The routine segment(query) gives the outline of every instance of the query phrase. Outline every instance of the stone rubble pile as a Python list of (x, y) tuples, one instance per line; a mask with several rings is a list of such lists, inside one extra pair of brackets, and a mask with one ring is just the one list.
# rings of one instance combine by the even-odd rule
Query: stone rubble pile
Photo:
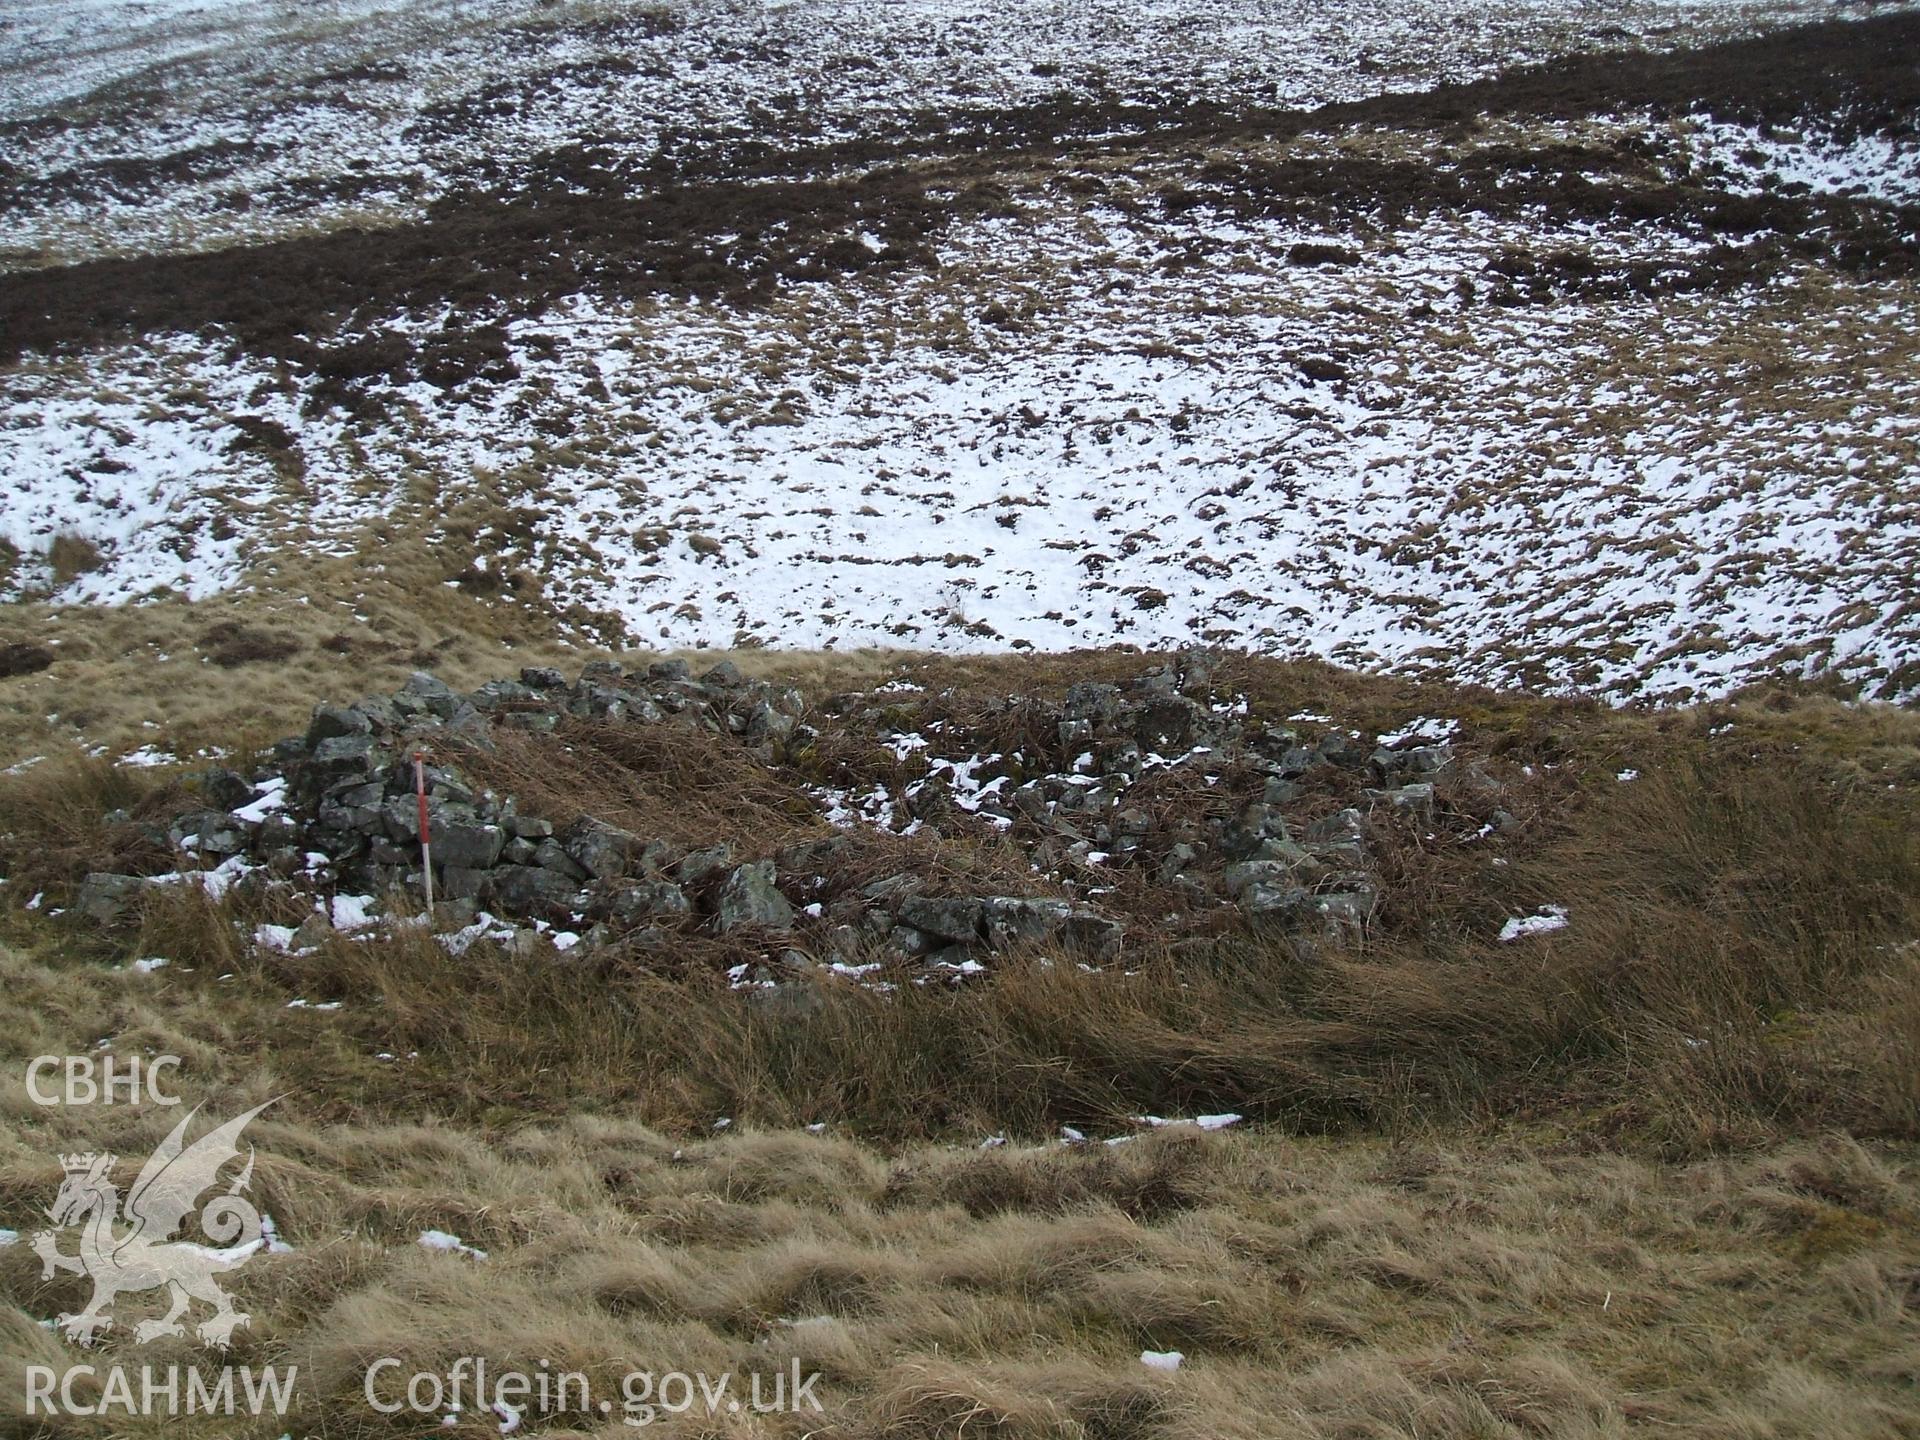
[[(204, 806), (175, 817), (165, 839), (200, 866), (228, 867), (245, 882), (378, 897), (420, 888), (420, 834), (412, 755), (423, 750), (435, 888), (447, 925), (499, 917), (501, 938), (530, 945), (537, 931), (585, 942), (666, 946), (687, 930), (765, 941), (788, 971), (895, 960), (967, 973), (981, 957), (1046, 942), (1102, 963), (1122, 953), (1124, 925), (1094, 904), (1105, 876), (1138, 870), (1193, 911), (1230, 906), (1253, 927), (1295, 933), (1362, 931), (1380, 898), (1366, 855), (1372, 810), (1430, 815), (1436, 779), (1454, 763), (1445, 744), (1368, 745), (1336, 729), (1309, 745), (1288, 727), (1249, 721), (1245, 704), (1212, 696), (1206, 664), (1196, 656), (1121, 685), (1077, 683), (1059, 703), (1013, 696), (966, 734), (929, 710), (935, 699), (902, 682), (828, 700), (812, 713), (798, 691), (747, 678), (726, 660), (696, 677), (685, 660), (660, 661), (634, 671), (595, 661), (574, 681), (543, 667), (463, 693), (422, 672), (392, 695), (316, 708), (306, 733), (281, 741), (253, 775), (217, 768), (200, 777)], [(457, 762), (462, 749), (490, 750), (499, 731), (551, 731), (568, 717), (621, 724), (690, 726), (730, 738), (792, 778), (826, 726), (852, 732), (924, 767), (895, 794), (876, 784), (857, 803), (823, 785), (795, 783), (844, 829), (764, 856), (738, 856), (726, 843), (691, 849), (584, 816), (560, 826), (463, 777)], [(1030, 858), (1039, 888), (1080, 894), (940, 894), (925, 874), (895, 873), (857, 885), (831, 885), (855, 847), (847, 830), (862, 823), (903, 834), (1001, 833)], [(1167, 815), (1140, 794), (1143, 779), (1182, 766), (1210, 787), (1230, 770), (1259, 788)], [(1329, 768), (1368, 780), (1357, 805), (1296, 825), (1287, 815), (1314, 774)], [(125, 919), (152, 878), (89, 875), (74, 908), (99, 924)], [(1020, 742), (977, 754), (978, 735), (1016, 733)], [(300, 927), (296, 944), (325, 933), (324, 918)]]

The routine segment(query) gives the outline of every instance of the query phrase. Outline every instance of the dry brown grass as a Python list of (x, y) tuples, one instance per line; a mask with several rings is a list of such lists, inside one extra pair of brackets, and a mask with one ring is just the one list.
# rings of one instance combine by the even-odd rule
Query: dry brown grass
[[(93, 868), (151, 862), (138, 822), (184, 803), (163, 773), (49, 764), (0, 785), (6, 855), (0, 1070), (40, 1053), (179, 1054), (179, 1090), (221, 1115), (282, 1095), (256, 1130), (256, 1192), (297, 1251), (251, 1261), (235, 1281), (255, 1319), (233, 1358), (300, 1366), (301, 1412), (272, 1430), (345, 1437), (399, 1434), (359, 1399), (365, 1363), (387, 1353), (434, 1370), (462, 1355), (580, 1369), (609, 1396), (634, 1366), (771, 1374), (794, 1358), (824, 1374), (825, 1418), (662, 1417), (663, 1433), (689, 1435), (1265, 1437), (1614, 1435), (1641, 1428), (1739, 1436), (1908, 1436), (1920, 1366), (1920, 862), (1912, 819), (1916, 717), (1802, 696), (1645, 718), (1532, 699), (1451, 692), (1470, 753), (1535, 766), (1526, 836), (1500, 853), (1384, 834), (1399, 899), (1367, 945), (1306, 960), (1251, 938), (1133, 950), (1102, 974), (1040, 955), (963, 989), (908, 984), (883, 994), (831, 979), (770, 995), (729, 991), (717, 969), (755, 943), (690, 936), (679, 979), (637, 968), (635, 956), (450, 954), (417, 930), (275, 956), (246, 943), (255, 923), (299, 918), (289, 901), (168, 890), (124, 936), (84, 935), (22, 903)], [(810, 830), (779, 785), (691, 730), (622, 741), (588, 725), (542, 745), (503, 747), (500, 777), (564, 818), (566, 802), (666, 835), (678, 812), (754, 851)], [(149, 1110), (40, 1111), (0, 1086), (0, 1227), (36, 1229), (60, 1149), (145, 1154), (174, 1117)], [(1254, 665), (1238, 680), (1260, 714), (1312, 705), (1380, 728), (1443, 709), (1432, 689)], [(0, 1385), (20, 1396), (19, 1366), (78, 1362), (38, 1321), (83, 1298), (19, 1246), (0, 1251)], [(955, 704), (1141, 667), (1122, 657), (922, 664)], [(1550, 901), (1570, 907), (1568, 930), (1510, 947), (1490, 940), (1501, 918)], [(1141, 1131), (1128, 1116), (1241, 1111), (1258, 1132)], [(937, 869), (965, 846), (919, 856), (874, 839), (847, 864)], [(411, 1242), (434, 1227), (490, 1250), (486, 1263), (425, 1252)], [(548, 1433), (629, 1434), (616, 1415), (555, 1419)], [(1170, 1378), (1140, 1366), (1146, 1348), (1189, 1356)], [(136, 1356), (121, 1330), (89, 1362)], [(494, 1433), (491, 1416), (467, 1414), (453, 1434)], [(150, 975), (117, 966), (156, 953), (172, 963)], [(1069, 1124), (1097, 1143), (1047, 1143)], [(139, 1359), (193, 1358), (164, 1341)]]
[[(298, 997), (349, 1002), (333, 1021), (366, 1052), (422, 1053), (406, 1080), (349, 1063), (336, 1045), (280, 1050), (325, 1089), (358, 1084), (364, 1114), (404, 1113), (424, 1102), (467, 1117), (519, 1106), (549, 1114), (555, 1077), (564, 1077), (568, 1105), (634, 1107), (654, 1122), (680, 1126), (720, 1112), (775, 1125), (827, 1120), (906, 1138), (992, 1125), (1031, 1135), (1143, 1113), (1236, 1110), (1305, 1131), (1407, 1126), (1520, 1113), (1689, 1154), (1819, 1125), (1906, 1137), (1919, 1125), (1920, 839), (1913, 823), (1913, 718), (1894, 711), (1847, 711), (1818, 700), (1643, 719), (1542, 702), (1489, 700), (1463, 747), (1534, 764), (1538, 780), (1501, 797), (1530, 816), (1522, 837), (1501, 846), (1434, 846), (1416, 825), (1382, 833), (1391, 902), (1364, 944), (1307, 955), (1241, 934), (1169, 946), (1140, 924), (1118, 966), (1090, 976), (1062, 956), (1006, 965), (985, 985), (906, 984), (882, 994), (828, 976), (765, 996), (727, 991), (721, 971), (773, 959), (768, 937), (686, 931), (670, 948), (531, 961), (476, 951), (454, 960), (421, 936), (331, 942), (309, 956), (255, 955), (245, 941), (258, 921), (297, 921), (284, 900), (211, 907), (184, 891), (164, 896), (131, 943), (202, 975), (168, 974), (185, 1007), (208, 1003), (205, 973), (235, 973), (259, 988), (263, 1007)], [(577, 725), (548, 740), (506, 737), (483, 777), (557, 820), (586, 809), (640, 832), (757, 855), (823, 832), (792, 776), (769, 774), (731, 745), (687, 728)], [(184, 803), (152, 772), (46, 766), (0, 785), (0, 844), (16, 879), (11, 904), (44, 887), (55, 905), (88, 869), (147, 868), (159, 855), (139, 820)], [(991, 839), (932, 842), (862, 834), (831, 868), (829, 896), (883, 874), (910, 872), (956, 890), (1031, 889), (1018, 858)], [(1492, 940), (1503, 918), (1551, 903), (1569, 907), (1568, 929), (1508, 947)], [(1297, 666), (1245, 667), (1255, 711), (1301, 703)], [(1139, 660), (1091, 656), (1084, 666), (1033, 661), (1026, 681), (1042, 687)], [(1383, 726), (1434, 703), (1394, 682), (1365, 702)], [(1019, 682), (1020, 661), (965, 667), (974, 694)], [(26, 936), (74, 954), (71, 935), (15, 909)], [(1147, 884), (1135, 906), (1146, 916), (1180, 901)], [(135, 823), (101, 825), (111, 807), (131, 809)], [(1613, 769), (1632, 763), (1642, 778), (1621, 785)], [(109, 938), (91, 953), (126, 958)]]
[[(253, 1319), (231, 1360), (299, 1367), (298, 1433), (395, 1434), (361, 1399), (365, 1366), (380, 1356), (443, 1374), (459, 1356), (484, 1355), (495, 1372), (547, 1360), (613, 1397), (631, 1368), (773, 1374), (794, 1360), (820, 1374), (824, 1416), (683, 1419), (666, 1434), (1221, 1437), (1608, 1435), (1647, 1424), (1689, 1433), (1897, 1437), (1915, 1376), (1920, 1153), (1828, 1137), (1686, 1166), (1540, 1147), (1527, 1141), (1298, 1142), (1271, 1135), (1152, 1134), (1123, 1147), (877, 1151), (848, 1137), (748, 1131), (705, 1140), (672, 1139), (630, 1120), (581, 1116), (486, 1137), (460, 1128), (322, 1126), (297, 1092), (254, 1126), (259, 1198), (295, 1252), (255, 1259), (230, 1282)], [(172, 1117), (147, 1113), (10, 1115), (0, 1143), (0, 1222), (30, 1229), (53, 1149), (84, 1143), (142, 1155)], [(77, 1355), (32, 1323), (84, 1298), (72, 1276), (43, 1282), (36, 1259), (19, 1246), (0, 1250), (0, 1291), (19, 1319), (2, 1340), (9, 1366), (77, 1363)], [(1133, 1214), (1085, 1177), (1124, 1171), (1182, 1177), (1163, 1203)], [(135, 1351), (120, 1328), (88, 1362), (206, 1360), (175, 1341)], [(412, 1242), (431, 1226), (488, 1249), (486, 1262), (428, 1252)], [(550, 1433), (624, 1433), (615, 1417), (554, 1417)], [(1143, 1349), (1180, 1348), (1187, 1362), (1170, 1377), (1139, 1364)], [(993, 1205), (956, 1205), (991, 1173), (1004, 1180)], [(217, 1093), (218, 1109), (265, 1097), (251, 1086)], [(464, 1414), (454, 1434), (492, 1433), (495, 1420)], [(171, 1427), (193, 1435), (230, 1433), (190, 1420)]]

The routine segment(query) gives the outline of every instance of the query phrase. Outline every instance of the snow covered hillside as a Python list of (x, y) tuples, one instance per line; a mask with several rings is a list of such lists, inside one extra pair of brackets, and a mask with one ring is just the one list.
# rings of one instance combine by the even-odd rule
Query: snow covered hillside
[[(1401, 2), (1356, 13), (1288, 0), (1263, 3), (775, 4), (33, 2), (0, 21), (0, 587), (20, 613), (272, 591), (289, 556), (351, 557), (378, 575), (376, 528), (403, 520), (475, 553), (455, 582), (561, 632), (643, 647), (880, 645), (962, 651), (1198, 642), (1634, 700), (1718, 694), (1763, 675), (1833, 673), (1887, 698), (1920, 691), (1920, 356), (1920, 169), (1911, 14), (1832, 22), (1826, 4)], [(486, 519), (450, 537), (442, 519), (462, 506)]]

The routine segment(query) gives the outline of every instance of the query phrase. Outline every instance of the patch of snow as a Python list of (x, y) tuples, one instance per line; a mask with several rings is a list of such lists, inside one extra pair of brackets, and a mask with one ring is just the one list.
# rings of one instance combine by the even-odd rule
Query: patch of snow
[(1509, 943), (1518, 939), (1550, 933), (1566, 928), (1569, 924), (1567, 907), (1550, 904), (1532, 916), (1508, 918), (1497, 936), (1502, 943)]

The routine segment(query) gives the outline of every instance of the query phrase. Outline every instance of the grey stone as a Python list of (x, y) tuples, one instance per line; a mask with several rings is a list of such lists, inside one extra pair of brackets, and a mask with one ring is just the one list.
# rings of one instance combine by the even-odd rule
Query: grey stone
[(883, 903), (912, 892), (918, 883), (914, 877), (902, 874), (880, 878), (860, 888), (860, 896), (870, 903)]
[(535, 841), (553, 836), (554, 828), (551, 822), (540, 818), (515, 814), (504, 818), (503, 822), (514, 837)]
[(442, 826), (433, 826), (430, 834), (431, 848), (435, 862), (451, 868), (489, 869), (498, 862), (507, 837), (504, 828), (493, 824), (462, 822), (455, 822)]
[(506, 842), (501, 853), (502, 863), (518, 865), (531, 865), (536, 863), (537, 847), (532, 841), (516, 836)]
[(471, 693), (469, 701), (477, 711), (490, 712), (505, 704), (532, 699), (535, 695), (532, 689), (521, 683), (508, 680), (494, 680), (483, 685)]
[(332, 736), (321, 740), (313, 746), (307, 764), (306, 778), (310, 786), (323, 789), (344, 780), (355, 779), (369, 775), (376, 766), (376, 750), (371, 736), (365, 733)]
[(1198, 861), (1199, 853), (1193, 845), (1182, 842), (1170, 846), (1158, 870), (1158, 878), (1164, 883), (1169, 882), (1177, 875)]
[(1254, 886), (1284, 887), (1289, 883), (1289, 866), (1273, 858), (1238, 862), (1227, 866), (1222, 873), (1222, 883), (1228, 895), (1237, 899)]
[(1285, 883), (1255, 883), (1243, 891), (1239, 898), (1241, 909), (1250, 921), (1258, 923), (1293, 922), (1310, 902), (1309, 894), (1299, 886)]
[(587, 897), (568, 877), (553, 870), (537, 867), (502, 867), (493, 871), (489, 879), (489, 886), (498, 905), (506, 911), (520, 914), (561, 911), (572, 913), (584, 908)]
[(721, 660), (708, 670), (701, 678), (704, 685), (725, 689), (737, 689), (745, 683), (745, 678), (735, 663), (730, 660)]
[(1097, 960), (1111, 960), (1119, 954), (1124, 938), (1124, 928), (1119, 922), (1084, 908), (1075, 908), (1068, 918), (1060, 936), (1068, 947)]
[(896, 908), (901, 921), (938, 938), (958, 943), (972, 943), (981, 938), (985, 919), (985, 902), (979, 899), (942, 899), (914, 896), (902, 900)]
[(584, 815), (568, 826), (558, 838), (564, 852), (596, 879), (618, 878), (626, 873), (629, 861), (641, 848), (640, 839), (629, 832)]
[(622, 666), (616, 662), (608, 660), (597, 660), (586, 663), (582, 668), (581, 677), (582, 684), (621, 681), (625, 673)]
[(310, 751), (324, 741), (342, 737), (370, 734), (372, 727), (367, 715), (351, 707), (324, 705), (315, 708), (306, 736), (307, 747)]
[(696, 886), (728, 867), (733, 859), (731, 847), (725, 844), (690, 852), (681, 859), (674, 870), (681, 885)]
[(148, 885), (146, 880), (138, 876), (101, 872), (95, 872), (87, 875), (79, 888), (71, 911), (103, 927), (116, 926), (135, 918)]
[(222, 811), (232, 811), (244, 807), (256, 797), (257, 790), (235, 771), (221, 767), (213, 767), (204, 772), (201, 778), (201, 790), (214, 807)]
[(551, 713), (532, 711), (513, 711), (500, 716), (498, 722), (502, 728), (519, 731), (541, 733), (550, 732), (557, 727), (557, 717)]
[(491, 873), (488, 869), (453, 865), (441, 867), (441, 875), (435, 896), (451, 900), (474, 900), (478, 898)]
[(724, 932), (741, 925), (753, 925), (785, 929), (793, 922), (794, 910), (775, 885), (775, 867), (771, 861), (758, 861), (736, 867), (724, 882), (717, 901), (716, 918), (717, 929)]
[(1405, 753), (1407, 771), (1417, 774), (1434, 774), (1448, 767), (1454, 758), (1451, 746), (1441, 744), (1417, 746)]
[(1347, 808), (1314, 822), (1308, 827), (1307, 836), (1309, 840), (1338, 843), (1357, 842), (1364, 839), (1366, 832), (1365, 818), (1357, 809)]
[(1067, 901), (1041, 898), (992, 897), (981, 902), (982, 921), (989, 949), (1000, 950), (1049, 939), (1062, 929), (1072, 914), (1072, 907)]
[(452, 688), (429, 672), (417, 671), (411, 674), (394, 698), (395, 705), (404, 714), (428, 713), (442, 719), (451, 719), (465, 702)]
[(682, 658), (653, 662), (648, 668), (648, 680), (656, 682), (671, 683), (684, 682), (691, 679), (691, 668), (688, 662)]
[(1271, 776), (1265, 783), (1262, 795), (1262, 803), (1269, 806), (1277, 806), (1291, 803), (1297, 800), (1303, 792), (1302, 787), (1294, 780), (1278, 776)]
[(533, 865), (560, 875), (573, 882), (582, 882), (588, 878), (588, 872), (565, 851), (557, 840), (550, 837), (540, 841), (535, 847)]
[(223, 811), (203, 810), (187, 813), (177, 818), (168, 829), (169, 839), (176, 845), (189, 846), (201, 853), (222, 856), (239, 854), (248, 848), (248, 836), (243, 822), (237, 821)]
[(613, 895), (609, 908), (613, 918), (630, 923), (638, 919), (684, 915), (692, 910), (691, 902), (682, 890), (671, 882), (656, 880), (625, 885)]

